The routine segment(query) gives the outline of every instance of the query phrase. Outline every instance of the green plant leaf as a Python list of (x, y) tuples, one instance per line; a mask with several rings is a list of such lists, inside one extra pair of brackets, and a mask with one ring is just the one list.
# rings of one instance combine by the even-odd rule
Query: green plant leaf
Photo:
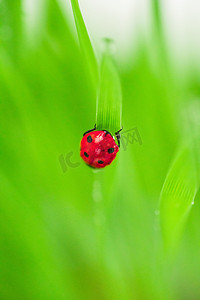
[(185, 121), (185, 135), (186, 145), (181, 147), (179, 152), (174, 161), (168, 173), (162, 189), (160, 200), (160, 213), (161, 223), (165, 244), (170, 247), (176, 245), (178, 241), (184, 224), (192, 206), (199, 187), (200, 163), (200, 158), (199, 125), (199, 120), (195, 119), (194, 111), (199, 112), (199, 105), (198, 107), (193, 103), (187, 109), (187, 115)]
[(119, 130), (122, 126), (121, 122), (122, 116), (122, 97), (121, 86), (119, 76), (114, 62), (107, 49), (103, 56), (101, 64), (100, 75), (100, 83), (98, 95), (97, 100), (97, 109), (96, 122), (98, 130), (105, 129), (113, 134)]
[(88, 32), (81, 13), (79, 5), (78, 0), (71, 0), (71, 3), (75, 22), (78, 35), (80, 43), (81, 48), (83, 52), (83, 54), (87, 63), (91, 78), (95, 88), (96, 89), (98, 82), (98, 68), (96, 59), (92, 45), (89, 37)]
[(172, 242), (173, 242), (177, 239), (179, 235), (185, 220), (190, 210), (197, 192), (198, 188), (194, 170), (193, 163), (190, 151), (185, 148), (177, 157), (167, 175), (161, 194), (161, 205), (160, 209), (161, 219), (161, 223), (165, 241), (168, 246)]

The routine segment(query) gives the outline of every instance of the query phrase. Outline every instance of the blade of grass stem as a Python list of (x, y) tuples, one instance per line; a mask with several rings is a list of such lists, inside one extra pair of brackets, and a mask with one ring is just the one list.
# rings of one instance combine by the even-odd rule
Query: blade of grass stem
[(98, 130), (106, 129), (113, 134), (120, 129), (122, 125), (121, 121), (122, 117), (122, 98), (121, 85), (118, 73), (114, 62), (110, 54), (106, 51), (103, 56), (101, 64), (100, 73), (100, 83), (98, 95), (97, 100), (97, 107), (96, 122)]
[(92, 45), (90, 39), (86, 26), (83, 19), (79, 5), (78, 0), (71, 0), (71, 3), (75, 22), (79, 39), (81, 48), (83, 52), (83, 54), (88, 65), (88, 67), (92, 81), (94, 85), (95, 90), (96, 89), (98, 82), (98, 68), (96, 59)]

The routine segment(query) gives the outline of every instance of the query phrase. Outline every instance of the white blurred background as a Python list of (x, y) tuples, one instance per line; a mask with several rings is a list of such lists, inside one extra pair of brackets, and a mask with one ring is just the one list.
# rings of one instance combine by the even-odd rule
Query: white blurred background
[[(100, 47), (102, 38), (107, 37), (114, 39), (117, 51), (117, 57), (123, 61), (128, 61), (129, 55), (134, 49), (136, 40), (144, 38), (148, 42), (151, 36), (150, 28), (152, 13), (150, 0), (79, 0), (80, 6), (90, 35), (95, 46)], [(164, 28), (169, 48), (170, 53), (173, 54), (174, 60), (181, 64), (186, 64), (190, 62), (196, 63), (200, 58), (200, 0), (160, 0)], [(25, 0), (25, 8), (30, 29), (36, 27), (40, 15), (39, 11), (45, 6), (45, 1), (35, 0)], [(70, 0), (58, 0), (65, 15), (71, 20), (72, 28), (75, 32), (71, 8)]]

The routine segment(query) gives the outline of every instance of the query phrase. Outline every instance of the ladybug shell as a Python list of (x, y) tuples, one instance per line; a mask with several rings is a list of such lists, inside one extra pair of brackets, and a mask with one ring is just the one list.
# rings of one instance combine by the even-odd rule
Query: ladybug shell
[(93, 131), (84, 135), (81, 141), (80, 150), (80, 155), (85, 162), (92, 167), (97, 168), (103, 168), (108, 165), (114, 160), (119, 149), (118, 145), (115, 143), (114, 139), (110, 133), (106, 131)]

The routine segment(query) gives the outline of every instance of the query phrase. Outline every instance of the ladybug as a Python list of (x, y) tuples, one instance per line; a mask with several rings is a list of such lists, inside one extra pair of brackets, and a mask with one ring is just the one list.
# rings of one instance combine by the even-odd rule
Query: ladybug
[(80, 146), (80, 155), (85, 162), (90, 166), (94, 168), (103, 168), (111, 164), (111, 163), (115, 158), (120, 146), (120, 135), (119, 133), (122, 129), (115, 133), (116, 137), (117, 137), (118, 145), (116, 143), (113, 136), (112, 137), (111, 133), (106, 130), (96, 130), (96, 124), (93, 129), (86, 132), (83, 135)]

